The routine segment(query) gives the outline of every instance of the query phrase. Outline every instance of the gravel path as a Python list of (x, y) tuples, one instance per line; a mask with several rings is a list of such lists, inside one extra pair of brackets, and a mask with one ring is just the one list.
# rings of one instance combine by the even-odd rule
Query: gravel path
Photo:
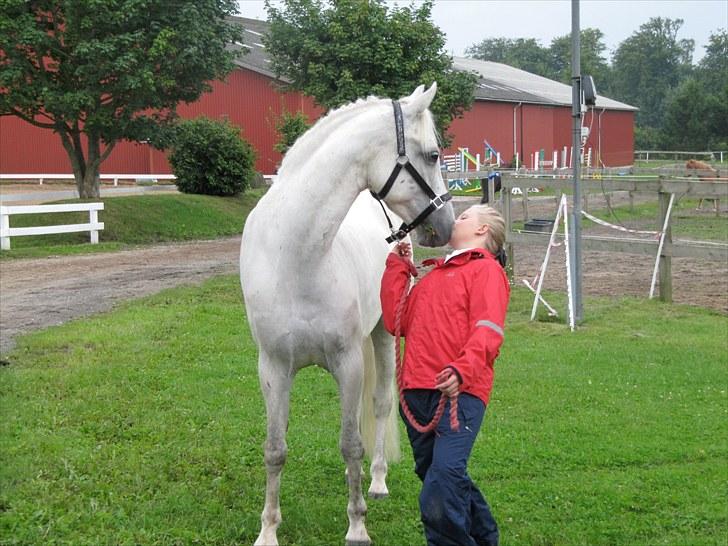
[[(163, 289), (183, 284), (196, 283), (212, 276), (237, 272), (240, 237), (227, 239), (160, 245), (137, 250), (76, 256), (26, 260), (0, 260), (0, 353), (7, 353), (14, 345), (14, 339), (19, 334), (63, 323), (72, 319), (111, 309), (118, 302), (158, 292)], [(585, 295), (648, 297), (654, 257), (602, 252), (584, 252), (584, 291)], [(675, 302), (698, 305), (728, 312), (728, 263), (687, 259), (673, 259), (673, 290)], [(543, 259), (545, 248), (516, 247), (515, 270), (517, 281), (534, 278)], [(544, 284), (546, 288), (565, 292), (565, 273), (563, 249), (555, 249)], [(530, 206), (530, 217), (553, 217), (556, 205), (553, 199), (535, 199)], [(458, 198), (455, 204), (458, 211), (477, 200)], [(512, 208), (517, 221), (521, 207), (517, 205)]]
[(64, 257), (24, 260), (0, 260), (0, 353), (5, 353), (14, 347), (14, 338), (19, 334), (63, 323), (72, 319), (111, 309), (117, 302), (150, 294), (182, 284), (195, 283), (216, 275), (237, 272), (240, 241), (240, 236), (234, 238), (187, 243), (160, 245), (137, 250)]

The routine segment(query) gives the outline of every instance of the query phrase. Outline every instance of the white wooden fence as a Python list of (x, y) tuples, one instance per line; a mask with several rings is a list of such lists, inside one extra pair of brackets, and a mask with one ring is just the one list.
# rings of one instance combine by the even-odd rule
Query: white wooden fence
[[(90, 242), (96, 245), (99, 241), (98, 231), (104, 229), (104, 223), (98, 221), (98, 211), (104, 209), (104, 203), (80, 203), (76, 204), (0, 206), (0, 250), (10, 250), (10, 238), (16, 236), (52, 234), (90, 231)], [(10, 228), (10, 216), (14, 214), (25, 214), (67, 212), (76, 212), (79, 211), (89, 211), (89, 222), (84, 224), (75, 224), (29, 227)]]
[[(174, 174), (99, 174), (99, 180), (112, 180), (114, 186), (118, 186), (119, 180), (130, 180), (139, 183), (155, 183), (162, 180), (171, 181), (177, 180)], [(27, 180), (38, 180), (40, 185), (43, 185), (45, 180), (68, 180), (73, 183), (75, 180), (74, 174), (0, 174), (0, 180), (18, 181)]]

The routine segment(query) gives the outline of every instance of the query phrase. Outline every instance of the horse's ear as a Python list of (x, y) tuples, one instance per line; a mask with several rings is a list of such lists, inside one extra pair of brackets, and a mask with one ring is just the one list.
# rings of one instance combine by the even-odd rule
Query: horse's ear
[(423, 86), (418, 87), (403, 106), (407, 113), (414, 116), (424, 112), (430, 105), (437, 91), (437, 83), (435, 81), (427, 91), (417, 93), (425, 87)]

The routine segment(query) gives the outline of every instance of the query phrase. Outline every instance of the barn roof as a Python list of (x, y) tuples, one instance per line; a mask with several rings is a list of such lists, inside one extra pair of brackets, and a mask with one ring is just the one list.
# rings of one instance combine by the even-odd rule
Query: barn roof
[[(572, 87), (568, 85), (503, 64), (489, 61), (459, 57), (453, 57), (453, 68), (464, 71), (475, 72), (478, 77), (475, 93), (476, 100), (483, 100), (532, 103), (538, 104), (564, 106), (572, 106)], [(627, 104), (598, 95), (596, 104), (596, 108), (604, 108), (612, 110), (624, 110), (635, 111), (639, 109)]]
[[(571, 86), (500, 63), (460, 57), (453, 57), (453, 67), (459, 70), (475, 72), (478, 77), (475, 92), (475, 100), (517, 103), (527, 103), (560, 106), (571, 106)], [(269, 22), (241, 17), (228, 17), (230, 21), (242, 26), (244, 30), (243, 42), (231, 45), (232, 49), (244, 49), (248, 53), (239, 57), (235, 62), (239, 66), (285, 82), (287, 78), (277, 77), (271, 66), (272, 62), (265, 49), (263, 38), (268, 31)], [(598, 95), (596, 107), (614, 110), (625, 110), (634, 111), (638, 108)]]
[(271, 66), (272, 62), (266, 51), (263, 42), (263, 36), (268, 33), (269, 24), (265, 21), (240, 17), (228, 17), (228, 21), (236, 23), (242, 26), (244, 30), (242, 43), (237, 42), (229, 47), (234, 50), (245, 50), (246, 54), (240, 56), (235, 60), (236, 65), (282, 81), (287, 81), (285, 78), (277, 77)]

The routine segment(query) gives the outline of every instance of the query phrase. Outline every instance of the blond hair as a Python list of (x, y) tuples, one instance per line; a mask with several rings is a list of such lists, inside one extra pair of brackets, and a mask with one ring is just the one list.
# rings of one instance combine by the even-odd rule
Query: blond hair
[(486, 238), (485, 247), (491, 253), (496, 254), (502, 249), (505, 242), (505, 222), (501, 214), (495, 209), (487, 205), (475, 205), (471, 207), (476, 213), (479, 223), (489, 227)]

